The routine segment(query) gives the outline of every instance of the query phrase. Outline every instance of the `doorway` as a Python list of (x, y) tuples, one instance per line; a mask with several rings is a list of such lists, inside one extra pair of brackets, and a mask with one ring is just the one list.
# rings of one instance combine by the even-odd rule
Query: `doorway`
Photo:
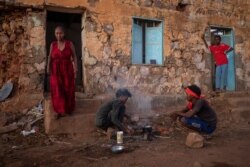
[[(211, 44), (213, 45), (215, 40), (215, 35), (217, 35), (221, 36), (221, 43), (227, 44), (233, 48), (234, 48), (234, 33), (232, 28), (227, 28), (214, 26), (210, 26), (209, 31)], [(236, 87), (235, 76), (235, 54), (234, 50), (228, 53), (227, 54), (228, 62), (227, 79), (226, 90), (229, 91), (235, 91)], [(216, 65), (215, 67), (213, 57), (211, 54), (212, 60), (212, 80), (213, 90), (215, 90), (215, 71)]]
[[(81, 36), (82, 38), (81, 28), (82, 14), (71, 13), (67, 13), (51, 11), (47, 11), (47, 15), (46, 36), (46, 41), (47, 57), (49, 54), (49, 49), (51, 42), (56, 40), (55, 37), (54, 32), (55, 28), (59, 25), (64, 27), (65, 29), (65, 39), (72, 41), (75, 47), (77, 58), (77, 68), (78, 66), (77, 76), (75, 81), (76, 87), (76, 91), (83, 91), (83, 76), (82, 59), (81, 61), (82, 53), (82, 41)], [(48, 76), (45, 82), (46, 86), (45, 87), (45, 91), (49, 91), (49, 81)]]

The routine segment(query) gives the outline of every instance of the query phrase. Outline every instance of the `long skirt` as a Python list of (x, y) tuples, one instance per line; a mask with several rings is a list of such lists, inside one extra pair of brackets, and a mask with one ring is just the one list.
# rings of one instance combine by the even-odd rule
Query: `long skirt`
[(60, 114), (67, 113), (69, 114), (73, 112), (75, 108), (75, 80), (74, 75), (73, 66), (71, 61), (66, 59), (56, 59), (58, 60), (53, 60), (51, 63), (51, 68), (50, 85), (52, 102), (55, 113), (56, 112)]

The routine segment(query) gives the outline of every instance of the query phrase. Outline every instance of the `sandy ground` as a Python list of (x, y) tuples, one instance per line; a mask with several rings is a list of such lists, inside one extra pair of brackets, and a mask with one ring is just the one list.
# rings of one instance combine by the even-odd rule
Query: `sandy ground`
[(0, 154), (0, 167), (22, 167), (37, 166), (42, 167), (51, 166), (55, 167), (66, 166), (78, 167), (83, 166), (97, 167), (101, 166), (114, 167), (118, 166), (127, 167), (163, 167), (167, 166), (172, 167), (193, 167), (196, 161), (204, 167), (248, 167), (250, 163), (249, 154), (250, 156), (250, 131), (246, 129), (236, 129), (232, 130), (226, 129), (218, 129), (214, 134), (211, 139), (205, 141), (205, 147), (197, 149), (188, 148), (185, 144), (185, 139), (188, 132), (181, 129), (176, 129), (169, 137), (161, 138), (156, 138), (152, 141), (145, 141), (138, 138), (124, 138), (124, 144), (126, 149), (123, 153), (115, 154), (111, 152), (110, 147), (116, 141), (108, 140), (106, 137), (94, 132), (90, 138), (79, 141), (69, 136), (47, 136), (41, 132), (24, 137), (16, 132), (11, 133), (6, 136), (1, 135)]

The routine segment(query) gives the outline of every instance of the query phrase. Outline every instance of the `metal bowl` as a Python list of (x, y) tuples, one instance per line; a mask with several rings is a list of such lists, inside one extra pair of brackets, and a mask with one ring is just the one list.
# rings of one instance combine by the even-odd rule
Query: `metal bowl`
[(114, 153), (120, 153), (124, 151), (124, 146), (120, 145), (115, 145), (111, 147), (111, 151)]

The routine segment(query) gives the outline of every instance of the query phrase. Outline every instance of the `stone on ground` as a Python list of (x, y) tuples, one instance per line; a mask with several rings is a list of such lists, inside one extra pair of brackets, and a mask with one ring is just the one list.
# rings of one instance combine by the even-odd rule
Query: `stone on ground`
[(193, 167), (202, 167), (202, 164), (200, 162), (196, 161), (195, 163), (194, 161)]
[(190, 133), (189, 133), (186, 139), (186, 142), (185, 143), (188, 147), (193, 148), (199, 148), (203, 147), (204, 143), (204, 138), (200, 135), (197, 133), (192, 132)]

